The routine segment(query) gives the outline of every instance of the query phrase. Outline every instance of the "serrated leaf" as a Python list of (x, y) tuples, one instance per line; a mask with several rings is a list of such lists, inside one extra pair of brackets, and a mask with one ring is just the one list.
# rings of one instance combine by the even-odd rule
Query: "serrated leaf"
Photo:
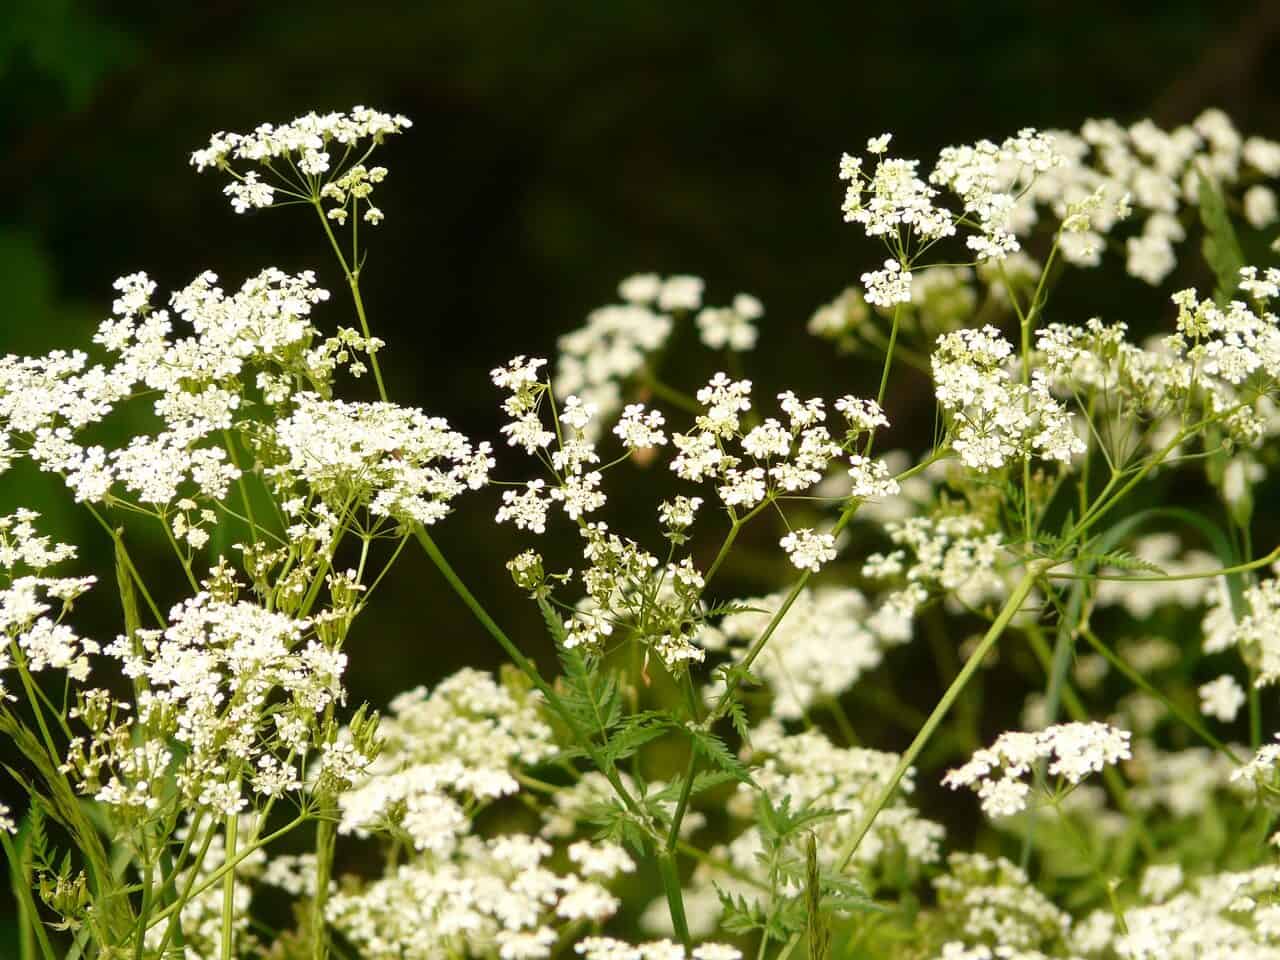
[[(690, 794), (691, 797), (726, 784), (740, 782), (736, 776), (721, 770), (706, 770), (696, 774)], [(677, 800), (683, 785), (683, 776), (678, 774), (660, 790), (656, 791), (647, 798), (651, 803), (663, 804)]]
[(1217, 284), (1214, 295), (1215, 302), (1221, 307), (1229, 301), (1236, 290), (1239, 280), (1239, 270), (1246, 265), (1243, 253), (1226, 208), (1225, 198), (1218, 185), (1204, 174), (1202, 170), (1197, 169), (1199, 208), (1200, 217), (1205, 231), (1202, 250), (1205, 261), (1214, 272)]
[(602, 755), (607, 761), (615, 763), (620, 760), (633, 755), (643, 746), (669, 732), (672, 724), (664, 715), (652, 713), (628, 716), (616, 730), (611, 733)]
[(1088, 561), (1099, 567), (1111, 567), (1117, 569), (1131, 571), (1145, 571), (1159, 575), (1163, 575), (1167, 572), (1155, 563), (1143, 559), (1126, 550), (1116, 550), (1102, 554), (1092, 554), (1084, 553), (1080, 554), (1080, 558)]
[(745, 746), (750, 746), (750, 727), (745, 708), (742, 703), (735, 698), (731, 700), (728, 710), (728, 714), (733, 727)]
[(739, 602), (732, 601), (712, 606), (704, 611), (703, 616), (712, 617), (743, 613), (756, 613), (767, 614), (771, 611)]
[(731, 751), (723, 740), (709, 731), (696, 727), (686, 727), (686, 731), (689, 735), (692, 748), (714, 768), (729, 774), (738, 780), (759, 787), (750, 775), (749, 768)]

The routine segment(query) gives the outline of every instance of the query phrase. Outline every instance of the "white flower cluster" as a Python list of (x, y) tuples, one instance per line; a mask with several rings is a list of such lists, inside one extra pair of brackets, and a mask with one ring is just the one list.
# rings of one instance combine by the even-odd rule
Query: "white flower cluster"
[(984, 139), (971, 146), (949, 147), (942, 150), (937, 164), (930, 176), (930, 182), (948, 188), (962, 200), (964, 215), (976, 221), (977, 232), (966, 238), (967, 245), (980, 260), (1000, 260), (1020, 250), (1017, 235), (1020, 198), (1039, 176), (1063, 164), (1063, 157), (1055, 150), (1053, 137), (1026, 128), (998, 145)]
[[(90, 671), (89, 656), (100, 651), (97, 641), (81, 637), (61, 621), (75, 600), (93, 585), (95, 577), (69, 578), (45, 576), (47, 569), (76, 556), (76, 548), (37, 534), (35, 524), (40, 516), (33, 511), (21, 509), (0, 519), (0, 631), (7, 641), (0, 650), (0, 701), (13, 698), (4, 685), (3, 673), (14, 666), (11, 652), (14, 644), (25, 670), (35, 674), (50, 669), (64, 670), (70, 680), (84, 682)], [(53, 617), (47, 616), (56, 606), (58, 613)]]
[(1016, 382), (1007, 368), (1013, 347), (993, 326), (980, 329), (960, 330), (940, 337), (931, 361), (937, 399), (952, 428), (952, 446), (966, 465), (981, 471), (1001, 469), (1010, 461), (1034, 456), (1066, 463), (1086, 449), (1085, 443), (1077, 434), (1068, 411), (1050, 394), (1049, 383), (1041, 370), (1033, 371), (1029, 384)]
[(329, 899), (327, 912), (330, 923), (369, 960), (435, 960), (443, 951), (461, 956), (493, 952), (501, 960), (542, 960), (549, 957), (563, 931), (584, 923), (596, 925), (610, 918), (621, 904), (601, 883), (635, 867), (617, 847), (587, 845), (577, 851), (578, 872), (556, 873), (548, 863), (556, 849), (545, 840), (517, 833), (491, 838), (466, 836), (448, 856), (423, 855), (389, 869), (383, 877), (363, 885), (352, 884)]
[(363, 836), (388, 830), (402, 830), (417, 850), (446, 856), (470, 829), (470, 817), (477, 804), (516, 793), (520, 787), (511, 770), (544, 762), (556, 752), (550, 727), (542, 720), (540, 697), (509, 684), (500, 686), (489, 674), (466, 668), (441, 681), (430, 693), (420, 687), (395, 697), (378, 730), (383, 748), (364, 776), (340, 795), (340, 832)]
[(268, 467), (267, 474), (282, 489), (312, 492), (336, 513), (365, 505), (373, 516), (387, 517), (404, 524), (432, 524), (449, 514), (450, 502), (466, 489), (477, 489), (487, 482), (488, 469), (494, 464), (487, 441), (474, 446), (462, 435), (450, 429), (445, 420), (390, 403), (347, 402), (323, 398), (313, 393), (295, 394), (293, 413), (276, 423), (270, 441), (280, 454), (279, 461)]
[[(685, 960), (686, 954), (684, 947), (669, 940), (643, 942), (635, 945), (609, 937), (594, 936), (583, 939), (575, 945), (575, 952), (587, 960)], [(694, 948), (689, 955), (694, 960), (741, 960), (742, 954), (737, 948), (722, 943), (706, 942)]]
[[(1150, 739), (1142, 738), (1133, 741), (1132, 758), (1125, 763), (1125, 774), (1130, 783), (1128, 795), (1135, 809), (1147, 811), (1163, 810), (1177, 819), (1201, 816), (1235, 787), (1233, 777), (1236, 771), (1230, 758), (1219, 751), (1206, 747), (1190, 746), (1175, 750), (1161, 750)], [(1157, 700), (1152, 712), (1162, 720), (1168, 715), (1162, 705)]]
[(758, 338), (758, 331), (753, 324), (764, 314), (764, 308), (758, 299), (748, 294), (740, 293), (735, 298), (730, 307), (718, 308), (705, 308), (697, 314), (696, 323), (703, 344), (713, 350), (747, 351), (753, 349)]
[[(327, 214), (340, 222), (345, 221), (349, 202), (353, 211), (357, 200), (366, 201), (365, 221), (375, 225), (383, 219), (382, 211), (367, 202), (373, 184), (381, 181), (387, 172), (382, 167), (367, 169), (362, 161), (387, 137), (411, 127), (410, 119), (356, 105), (349, 113), (308, 114), (281, 125), (264, 123), (248, 134), (218, 132), (211, 137), (208, 147), (192, 153), (190, 163), (200, 171), (211, 168), (229, 172), (235, 179), (223, 189), (237, 213), (273, 205), (277, 191), (292, 199), (310, 199), (322, 197), (339, 204)], [(255, 169), (240, 173), (234, 166), (238, 162), (260, 166), (276, 183), (266, 183)]]
[[(1102, 723), (1077, 722), (1056, 725), (1035, 733), (1011, 731), (1003, 734), (989, 747), (977, 751), (966, 764), (947, 773), (942, 782), (950, 788), (971, 787), (981, 799), (984, 812), (994, 818), (1012, 815), (1025, 809), (1032, 788), (1024, 779), (1039, 761), (1048, 761), (1047, 773), (1074, 787), (1087, 776), (1130, 756), (1129, 733)], [(998, 770), (998, 778), (991, 775)]]
[[(560, 337), (558, 341), (559, 356), (553, 383), (558, 395), (577, 395), (607, 417), (622, 406), (622, 385), (643, 370), (648, 358), (665, 344), (673, 329), (672, 313), (697, 311), (702, 302), (703, 280), (693, 276), (675, 275), (664, 279), (655, 274), (640, 274), (629, 277), (620, 284), (618, 292), (624, 303), (600, 308), (590, 313), (584, 326)], [(744, 314), (742, 321), (730, 323), (728, 318), (706, 321), (717, 336), (724, 334), (726, 344), (733, 337), (754, 336), (749, 317)], [(750, 304), (743, 303), (747, 314), (751, 313)]]
[[(777, 805), (789, 796), (793, 810), (809, 806), (838, 810), (838, 815), (815, 824), (819, 863), (833, 867), (840, 851), (860, 827), (868, 811), (877, 802), (900, 758), (896, 754), (855, 747), (839, 748), (818, 730), (788, 735), (778, 721), (765, 721), (754, 731), (748, 755), (753, 763), (752, 775)], [(896, 853), (917, 864), (937, 863), (944, 832), (942, 826), (920, 816), (907, 800), (914, 791), (914, 770), (908, 770), (892, 800), (883, 808), (853, 856), (856, 863), (870, 865)], [(751, 826), (729, 845), (730, 860), (744, 872), (762, 869), (755, 853), (761, 848), (758, 827)], [(741, 783), (730, 805), (730, 811), (741, 817), (752, 804), (753, 789)]]
[[(926, 182), (918, 172), (919, 162), (886, 157), (889, 134), (868, 141), (868, 152), (877, 156), (875, 172), (866, 175), (861, 157), (842, 156), (838, 176), (849, 183), (843, 206), (846, 220), (860, 223), (868, 235), (883, 237), (895, 258), (885, 269), (863, 276), (868, 302), (886, 304), (913, 300), (909, 278), (917, 253), (961, 226), (972, 231), (965, 240), (979, 262), (1003, 260), (1017, 252), (1045, 211), (1060, 224), (1059, 250), (1068, 262), (1081, 267), (1097, 266), (1112, 229), (1136, 210), (1145, 217), (1140, 232), (1125, 239), (1128, 273), (1155, 286), (1177, 265), (1175, 246), (1187, 237), (1180, 213), (1198, 203), (1200, 174), (1222, 189), (1280, 176), (1280, 143), (1257, 137), (1244, 138), (1220, 110), (1206, 110), (1190, 125), (1166, 132), (1147, 119), (1126, 128), (1110, 120), (1090, 120), (1077, 132), (1023, 130), (998, 145), (990, 141), (944, 148)], [(1247, 220), (1257, 229), (1268, 228), (1278, 217), (1274, 188), (1255, 182), (1239, 198)], [(946, 210), (935, 187), (947, 188), (962, 203), (959, 213)]]
[(1005, 545), (1002, 535), (992, 531), (991, 521), (974, 511), (958, 512), (950, 509), (899, 521), (888, 521), (884, 528), (898, 548), (886, 554), (874, 553), (866, 558), (862, 572), (866, 578), (902, 584), (884, 598), (868, 625), (887, 640), (905, 641), (910, 639), (914, 614), (934, 590), (945, 594), (956, 609), (977, 608), (1001, 598), (1008, 592), (1007, 575), (1000, 565)]
[[(752, 409), (750, 380), (735, 381), (718, 372), (696, 396), (705, 409), (689, 434), (674, 433), (671, 439), (677, 453), (670, 467), (680, 478), (696, 482), (714, 479), (722, 502), (728, 507), (749, 511), (767, 499), (799, 492), (820, 482), (832, 459), (855, 445), (860, 436), (887, 423), (876, 403), (845, 397), (836, 403), (847, 424), (842, 445), (835, 442), (824, 423), (827, 415), (822, 399), (801, 400), (789, 391), (778, 395), (781, 409), (788, 419), (787, 424), (770, 417), (743, 432), (743, 414)], [(853, 454), (851, 459), (852, 495), (865, 497), (886, 496), (896, 493), (898, 488), (882, 464)], [(736, 439), (743, 457), (730, 452), (725, 448)], [(814, 554), (811, 548), (803, 557), (811, 568)], [(812, 539), (801, 537), (791, 541), (797, 546)]]
[[(1143, 880), (1144, 901), (1124, 908), (1122, 924), (1110, 908), (1095, 910), (1076, 925), (1069, 943), (1074, 952), (1089, 960), (1117, 957), (1127, 960), (1165, 960), (1198, 957), (1233, 957), (1245, 960), (1271, 960), (1280, 954), (1280, 906), (1274, 894), (1280, 882), (1280, 867), (1262, 866), (1251, 869), (1211, 874), (1194, 879), (1184, 878), (1180, 870), (1151, 866)], [(1151, 877), (1156, 870), (1164, 870), (1167, 875)]]
[[(245, 791), (270, 799), (301, 790), (305, 772), (319, 778), (333, 769), (327, 744), (316, 769), (303, 771), (306, 755), (325, 739), (320, 733), (325, 710), (345, 700), (342, 678), (347, 656), (319, 641), (320, 619), (298, 619), (234, 598), (235, 587), (226, 568), (219, 568), (206, 590), (173, 607), (167, 630), (138, 629), (132, 638), (121, 636), (102, 651), (120, 663), (124, 675), (143, 684), (134, 704), (118, 701), (106, 690), (86, 691), (74, 713), (90, 733), (70, 741), (66, 769), (73, 774), (79, 790), (123, 813), (152, 814), (166, 801), (166, 774), (173, 771), (182, 804), (223, 815), (240, 813), (250, 805)], [(348, 753), (346, 767), (359, 770), (367, 758)]]
[[(27, 440), (26, 455), (44, 470), (61, 475), (78, 500), (101, 502), (111, 496), (129, 498), (153, 510), (166, 511), (179, 500), (218, 502), (241, 473), (228, 457), (224, 432), (238, 427), (270, 444), (273, 424), (251, 410), (258, 398), (276, 408), (284, 419), (295, 383), (327, 391), (338, 364), (361, 368), (355, 354), (375, 350), (381, 343), (341, 329), (336, 337), (322, 339), (309, 318), (314, 306), (328, 298), (309, 272), (294, 276), (269, 268), (227, 296), (212, 273), (205, 273), (171, 298), (172, 310), (195, 334), (175, 339), (170, 311), (152, 309), (149, 301), (156, 285), (142, 273), (119, 279), (112, 317), (101, 324), (94, 340), (116, 357), (113, 363), (89, 365), (86, 355), (55, 352), (40, 358), (0, 358), (0, 431), (6, 450), (12, 437)], [(78, 432), (103, 420), (135, 394), (155, 396), (151, 406), (163, 425), (156, 434), (137, 433), (121, 448), (81, 444)], [(190, 506), (179, 534), (198, 549), (208, 538), (200, 526), (209, 518)]]
[[(789, 736), (777, 721), (765, 721), (753, 733), (751, 749), (746, 753), (753, 763), (752, 775), (776, 806), (787, 803), (793, 812), (811, 807), (838, 811), (836, 816), (817, 820), (812, 827), (821, 868), (834, 870), (841, 851), (857, 832), (899, 760), (895, 754), (866, 749), (837, 747), (817, 730)], [(756, 824), (755, 789), (742, 784), (729, 802), (729, 813), (746, 827), (723, 848), (711, 852), (727, 860), (734, 870), (723, 874), (711, 864), (695, 873), (686, 894), (689, 903), (703, 905), (699, 928), (712, 929), (722, 908), (713, 891), (726, 888), (750, 902), (759, 900), (769, 885), (766, 863), (760, 857), (765, 847), (761, 828)], [(913, 868), (937, 862), (944, 828), (921, 817), (906, 799), (914, 787), (910, 770), (897, 796), (881, 812), (855, 852), (855, 863), (868, 870), (903, 857)], [(787, 855), (803, 861), (806, 832), (787, 842)], [(786, 880), (779, 891), (783, 896), (800, 894), (799, 885)]]
[(1213, 717), (1224, 723), (1233, 722), (1246, 701), (1246, 694), (1234, 677), (1225, 673), (1214, 680), (1198, 687), (1201, 714)]
[(1071, 917), (1057, 907), (1031, 883), (1025, 871), (1002, 857), (992, 858), (976, 853), (954, 853), (948, 859), (948, 872), (933, 880), (943, 917), (964, 938), (946, 944), (938, 960), (1037, 960), (1049, 956), (1058, 957), (1071, 928)]
[(1225, 595), (1217, 598), (1219, 602), (1208, 611), (1205, 618), (1205, 637), (1204, 648), (1206, 653), (1219, 652), (1233, 647), (1257, 662), (1255, 684), (1260, 687), (1280, 682), (1280, 579), (1274, 576), (1244, 590), (1242, 616), (1237, 620), (1232, 611), (1230, 599)]
[(843, 205), (845, 221), (859, 223), (868, 235), (897, 237), (903, 232), (910, 232), (923, 241), (932, 241), (955, 234), (955, 224), (952, 215), (932, 202), (938, 193), (916, 174), (920, 161), (885, 157), (890, 134), (868, 141), (867, 151), (877, 157), (875, 171), (869, 175), (864, 172), (862, 159), (845, 154), (841, 159), (838, 176), (848, 184)]
[[(837, 815), (816, 820), (787, 842), (783, 858), (804, 863), (806, 837), (813, 832), (822, 871), (835, 871), (842, 850), (858, 832), (868, 812), (877, 801), (900, 759), (896, 754), (861, 748), (839, 748), (818, 730), (788, 735), (779, 721), (769, 719), (753, 729), (751, 746), (743, 755), (752, 762), (752, 775), (776, 807), (786, 803), (793, 812), (809, 808), (835, 811)], [(757, 790), (742, 783), (728, 802), (728, 812), (743, 829), (724, 847), (713, 848), (710, 853), (733, 869), (716, 866), (715, 858), (700, 865), (684, 891), (691, 929), (707, 936), (716, 929), (723, 907), (716, 891), (729, 891), (749, 902), (760, 902), (770, 888), (763, 833), (756, 821)], [(856, 850), (853, 862), (870, 873), (887, 864), (905, 864), (912, 870), (939, 861), (944, 827), (919, 815), (908, 799), (914, 788), (913, 771), (908, 771), (896, 795), (880, 812)], [(655, 932), (669, 929), (665, 908), (654, 904), (645, 912), (644, 925)], [(777, 890), (784, 897), (803, 892), (797, 881), (786, 879)]]
[[(807, 587), (800, 592), (751, 668), (768, 686), (773, 695), (771, 713), (782, 720), (800, 720), (811, 709), (847, 692), (860, 677), (881, 664), (886, 640), (873, 632), (874, 616), (869, 616), (869, 606), (860, 592), (850, 587)], [(706, 629), (699, 637), (700, 644), (716, 652), (730, 646), (734, 656), (742, 656), (785, 599), (785, 591), (764, 597), (735, 601), (750, 610), (728, 614), (715, 629)]]

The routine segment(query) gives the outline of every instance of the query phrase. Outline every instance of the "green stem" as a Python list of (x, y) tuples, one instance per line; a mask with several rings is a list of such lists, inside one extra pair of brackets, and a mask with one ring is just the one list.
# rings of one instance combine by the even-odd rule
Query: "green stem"
[(1149, 683), (1146, 679), (1106, 646), (1087, 625), (1082, 627), (1081, 634), (1091, 646), (1119, 672), (1140, 690), (1158, 700), (1179, 720), (1186, 725), (1211, 747), (1225, 756), (1238, 766), (1243, 762), (1232, 749), (1210, 733), (1195, 716), (1186, 711)]
[(670, 910), (673, 928), (677, 937), (687, 950), (691, 948), (691, 939), (683, 904), (680, 879), (674, 857), (668, 850), (658, 853), (658, 867)]
[[(344, 273), (350, 289), (363, 335), (368, 340), (372, 337), (359, 287), (358, 273), (359, 265), (350, 265), (330, 227), (318, 196), (312, 199), (312, 203)], [(371, 367), (373, 371), (380, 399), (384, 402), (388, 402), (388, 395), (375, 351), (370, 350), (368, 354)]]
[(237, 472), (237, 483), (240, 495), (244, 508), (253, 544), (257, 546), (258, 536), (258, 526), (255, 519), (248, 490), (235, 448), (233, 437), (229, 430), (224, 430), (223, 434), (226, 447), (231, 463)]
[(525, 656), (492, 618), (458, 576), (427, 531), (421, 524), (416, 524), (413, 532), (426, 553), (455, 592), (485, 629), (517, 666), (531, 681), (570, 730), (599, 770), (604, 774), (629, 810), (636, 814), (643, 815), (637, 803), (618, 777), (613, 765), (606, 762), (592, 743), (590, 736), (582, 729), (554, 689), (539, 673), (535, 664)]
[(325, 914), (336, 840), (336, 824), (331, 815), (335, 812), (330, 810), (320, 819), (317, 829), (316, 852), (316, 891), (312, 906), (311, 932), (312, 938), (312, 957), (316, 960), (324, 960), (328, 955), (328, 940)]
[(876, 818), (892, 797), (902, 779), (944, 718), (953, 704), (1023, 604), (1041, 575), (1052, 565), (1054, 561), (1036, 560), (1029, 564), (1026, 571), (994, 621), (961, 669), (899, 761), (888, 782), (864, 819), (858, 830), (837, 855), (837, 870), (845, 870)]
[(121, 559), (145, 600), (158, 625), (164, 626), (167, 622), (147, 588), (123, 541), (121, 532), (111, 527), (97, 510), (90, 504), (86, 504), (87, 509), (94, 518), (103, 528), (112, 539)]
[[(221, 922), (221, 960), (233, 960), (234, 952), (235, 886), (235, 872), (233, 868), (227, 872), (223, 880), (223, 898)], [(224, 842), (226, 862), (231, 863), (235, 859), (238, 841), (238, 814), (228, 814), (225, 819), (225, 835)]]

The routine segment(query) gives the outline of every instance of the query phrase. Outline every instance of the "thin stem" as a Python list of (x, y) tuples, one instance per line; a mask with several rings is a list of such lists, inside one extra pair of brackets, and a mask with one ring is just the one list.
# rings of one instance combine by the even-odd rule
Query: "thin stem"
[(841, 850), (836, 859), (838, 871), (845, 870), (876, 818), (892, 797), (902, 779), (973, 675), (999, 639), (1030, 593), (1037, 580), (1053, 561), (1036, 560), (1030, 563), (1024, 575), (984, 636), (965, 663), (901, 758), (890, 778), (856, 832)]
[(256, 547), (258, 539), (258, 526), (255, 520), (251, 503), (243, 471), (240, 467), (239, 461), (232, 435), (229, 430), (224, 430), (223, 433), (227, 451), (232, 465), (237, 470), (237, 483), (250, 531), (251, 539)]
[[(371, 339), (371, 333), (359, 287), (358, 273), (360, 268), (358, 264), (349, 264), (330, 226), (318, 196), (313, 196), (312, 204), (342, 268), (350, 289), (362, 332), (366, 340)], [(375, 351), (371, 349), (368, 353), (371, 367), (373, 371), (380, 398), (383, 402), (388, 402), (388, 395)]]
[(682, 899), (680, 880), (674, 857), (669, 850), (658, 853), (658, 867), (670, 910), (673, 927), (675, 934), (688, 951), (691, 946), (691, 939)]
[(1052, 572), (1045, 575), (1052, 579), (1093, 581), (1100, 580), (1131, 583), (1188, 581), (1213, 578), (1246, 572), (1268, 566), (1280, 558), (1280, 545), (1267, 554), (1252, 561), (1214, 570), (1182, 574), (1130, 577), (1090, 573), (1086, 575)]
[[(233, 960), (234, 954), (235, 882), (235, 869), (227, 871), (223, 881), (223, 898), (221, 922), (221, 960)], [(225, 820), (225, 836), (224, 843), (227, 862), (234, 862), (238, 840), (238, 814), (228, 814)]]
[(163, 625), (167, 622), (156, 604), (123, 542), (123, 538), (120, 532), (109, 525), (102, 516), (92, 505), (86, 503), (87, 510), (111, 537), (122, 560), (159, 625)]
[(1142, 675), (1131, 667), (1100, 640), (1088, 625), (1082, 625), (1081, 634), (1091, 646), (1119, 672), (1140, 690), (1157, 699), (1179, 720), (1185, 724), (1211, 747), (1228, 758), (1237, 766), (1243, 762), (1230, 747), (1211, 734), (1195, 717), (1180, 707), (1147, 681)]
[(314, 960), (324, 960), (328, 954), (328, 938), (325, 914), (336, 839), (336, 824), (331, 816), (325, 815), (319, 821), (317, 829), (316, 852), (316, 891), (312, 906), (311, 925), (312, 953)]
[(455, 592), (485, 629), (499, 644), (516, 665), (530, 680), (573, 733), (598, 769), (604, 774), (629, 810), (639, 815), (644, 815), (636, 802), (619, 778), (612, 765), (605, 762), (587, 734), (580, 727), (552, 686), (541, 676), (533, 662), (526, 657), (498, 625), (457, 575), (422, 524), (415, 524), (414, 533), (426, 553)]

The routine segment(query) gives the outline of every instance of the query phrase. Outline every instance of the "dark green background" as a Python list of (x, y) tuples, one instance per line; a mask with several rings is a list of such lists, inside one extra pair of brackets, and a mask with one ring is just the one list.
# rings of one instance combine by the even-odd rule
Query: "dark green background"
[[(896, 131), (895, 151), (928, 159), (944, 144), (1005, 135), (1025, 125), (1075, 127), (1092, 115), (1176, 125), (1212, 104), (1226, 108), (1244, 132), (1280, 136), (1280, 3), (1171, 2), (1144, 4), (988, 0), (983, 4), (527, 2), (410, 3), (100, 3), (71, 0), (0, 0), (0, 352), (82, 346), (110, 303), (113, 278), (143, 268), (167, 291), (211, 267), (231, 286), (262, 267), (315, 268), (335, 294), (321, 324), (352, 322), (323, 238), (303, 212), (275, 210), (237, 217), (222, 196), (220, 175), (197, 176), (186, 159), (212, 133), (362, 104), (407, 114), (416, 125), (377, 156), (392, 171), (379, 196), (388, 219), (373, 237), (364, 282), (374, 330), (391, 343), (383, 361), (392, 393), (483, 438), (500, 424), (486, 372), (515, 353), (551, 355), (556, 335), (579, 324), (631, 271), (690, 272), (706, 277), (710, 302), (725, 303), (741, 288), (766, 304), (761, 351), (747, 362), (765, 397), (785, 384), (801, 392), (874, 394), (872, 362), (838, 358), (803, 332), (809, 314), (882, 256), (840, 220), (836, 160), (882, 130)], [(383, 703), (391, 694), (469, 663), (496, 663), (487, 641), (420, 555), (411, 551), (350, 643), (352, 697)], [(476, 494), (438, 531), (441, 544), (482, 598), (530, 649), (546, 651), (535, 621), (500, 566), (524, 541), (491, 523), (495, 493)], [(1111, 270), (1112, 281), (1083, 276), (1078, 294), (1055, 301), (1056, 319), (1162, 317), (1167, 301)], [(36, 504), (79, 541), (94, 544), (85, 565), (106, 557), (101, 533), (45, 479), (20, 471), (2, 481), (3, 509)], [(887, 402), (900, 445), (923, 446), (933, 419), (908, 376)], [(108, 583), (84, 614), (107, 634), (117, 627)], [(763, 590), (739, 567), (721, 589)], [(504, 452), (499, 472), (524, 476), (528, 464)], [(573, 563), (574, 539), (554, 540), (561, 566)], [(177, 597), (157, 555), (153, 575)], [(777, 541), (764, 529), (746, 547)], [(1203, 282), (1190, 263), (1181, 279)]]

